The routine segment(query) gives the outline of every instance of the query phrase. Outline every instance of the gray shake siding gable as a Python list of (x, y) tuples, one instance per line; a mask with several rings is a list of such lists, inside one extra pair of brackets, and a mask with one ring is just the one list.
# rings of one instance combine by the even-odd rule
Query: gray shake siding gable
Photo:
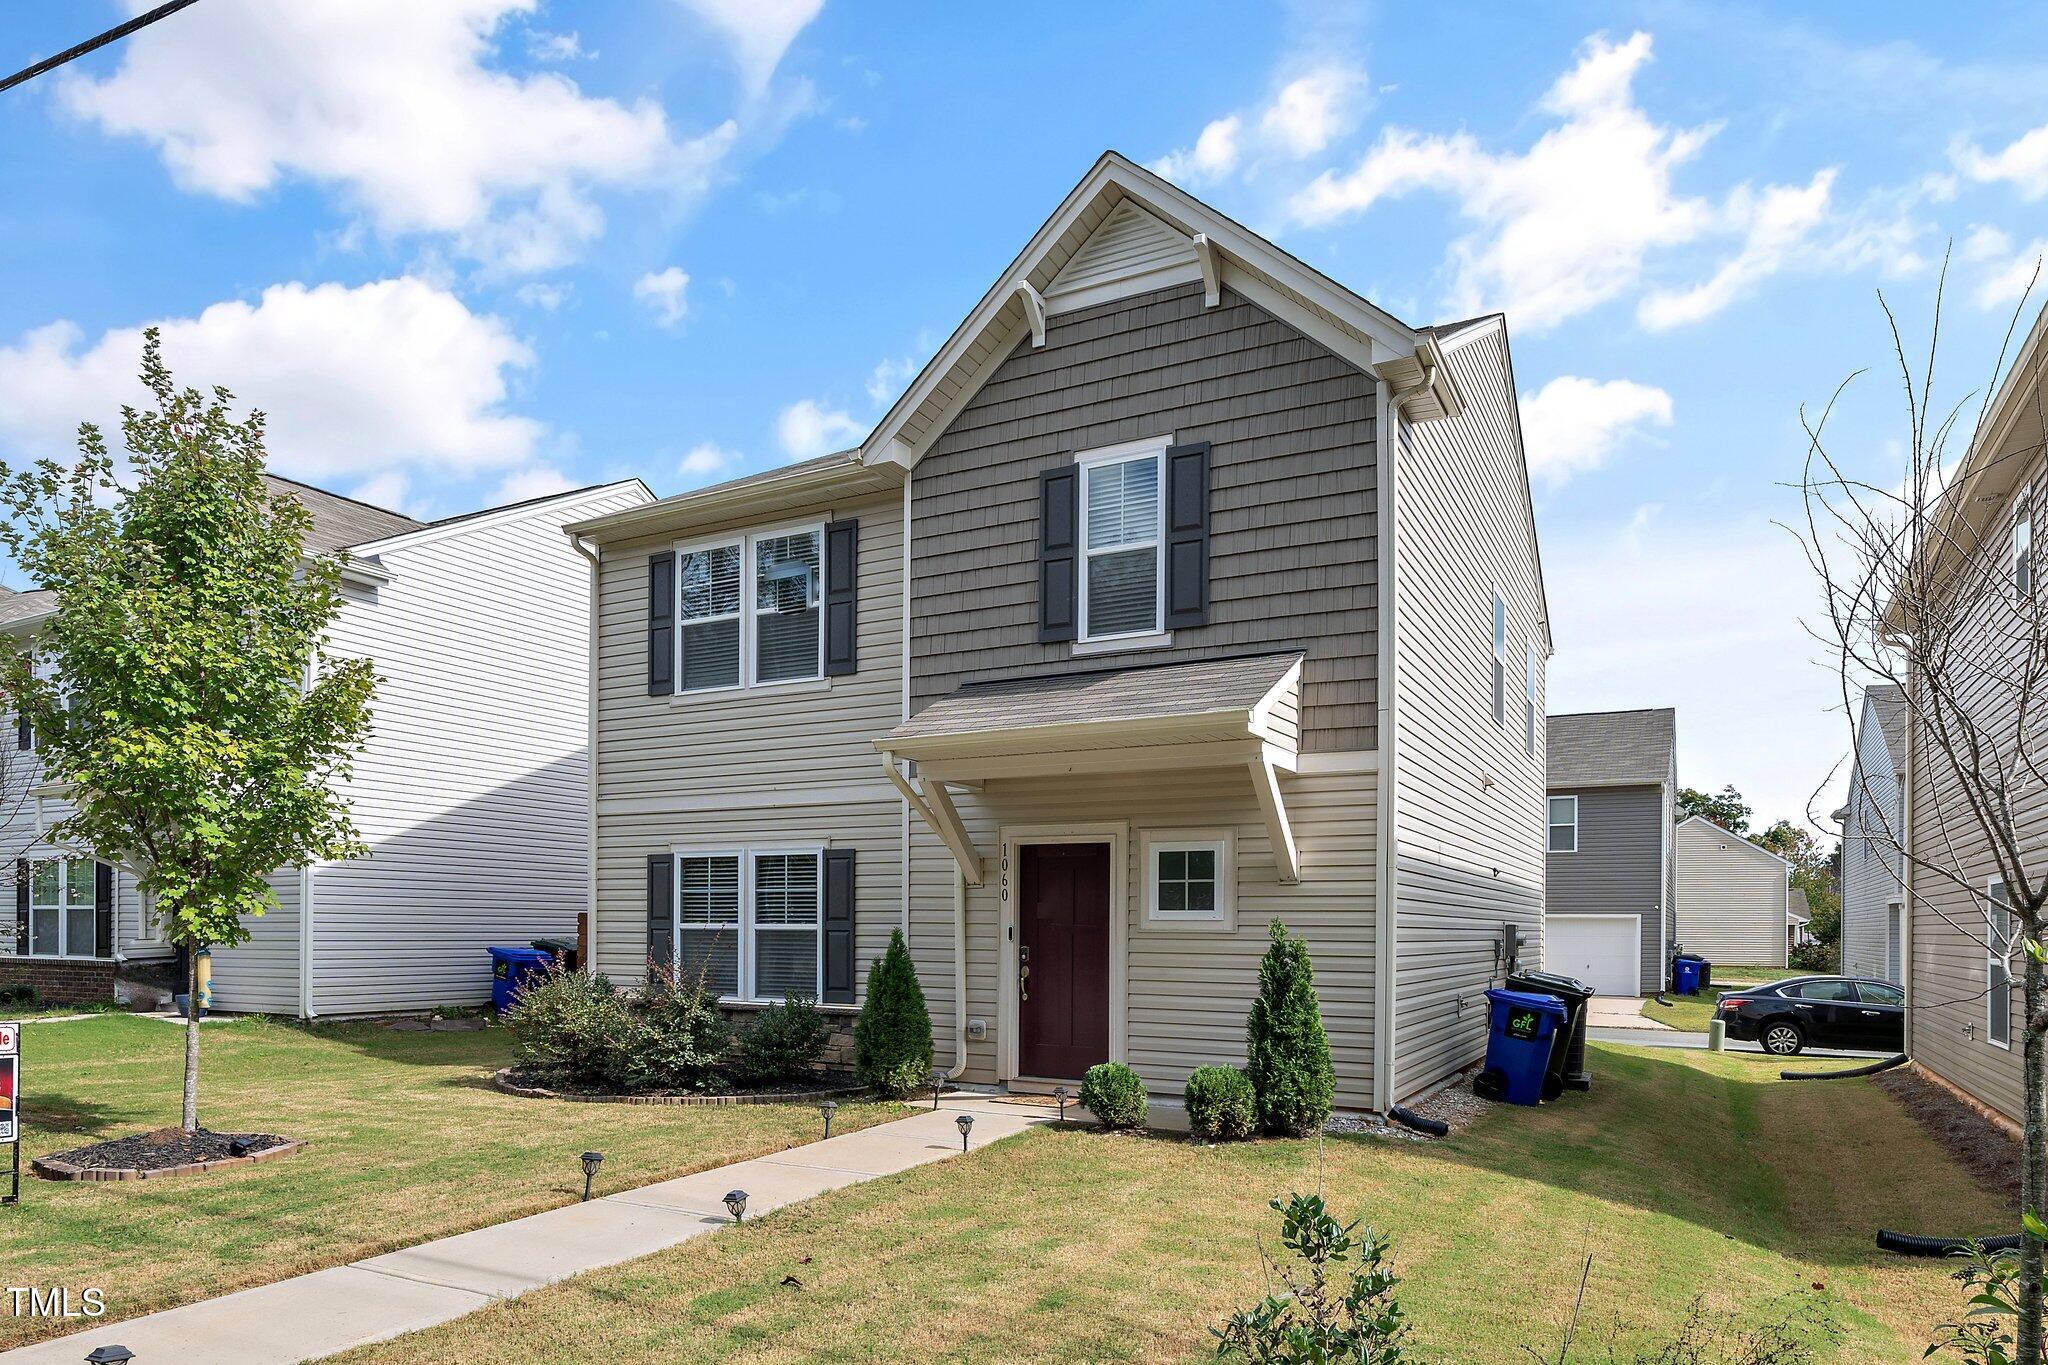
[(1049, 319), (1043, 348), (1020, 344), (919, 464), (912, 480), (912, 711), (978, 677), (1070, 671), (1079, 663), (1070, 644), (1038, 642), (1038, 475), (1086, 450), (1170, 433), (1178, 443), (1210, 441), (1209, 624), (1175, 632), (1172, 649), (1110, 656), (1102, 666), (1302, 648), (1303, 751), (1367, 749), (1375, 745), (1375, 383), (1371, 378), (1228, 290), (1218, 306), (1205, 309), (1199, 284), (1155, 291)]

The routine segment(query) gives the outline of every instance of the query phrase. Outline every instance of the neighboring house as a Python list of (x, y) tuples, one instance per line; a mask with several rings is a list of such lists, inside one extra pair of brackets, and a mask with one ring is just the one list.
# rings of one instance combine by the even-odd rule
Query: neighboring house
[(1093, 1062), (1125, 1059), (1158, 1095), (1176, 1095), (1194, 1066), (1244, 1061), (1244, 1025), (1274, 919), (1309, 942), (1343, 1106), (1384, 1108), (1476, 1060), (1484, 1050), (1483, 988), (1500, 978), (1511, 943), (1535, 960), (1542, 926), (1543, 672), (1550, 645), (1512, 372), (1500, 317), (1413, 329), (1145, 170), (1109, 153), (1058, 207), (859, 448), (569, 527), (601, 554), (594, 936), (599, 964), (617, 980), (644, 978), (651, 962), (713, 981), (735, 1011), (802, 994), (845, 1016), (892, 931), (904, 929), (932, 1010), (938, 1064), (968, 1081), (1028, 1088), (1073, 1081)]
[(1677, 825), (1677, 949), (1703, 956), (1713, 963), (1782, 967), (1787, 964), (1796, 891), (1791, 882), (1791, 863), (1748, 839), (1696, 815)]
[(1577, 977), (1605, 995), (1643, 995), (1662, 989), (1675, 930), (1676, 900), (1675, 849), (1676, 770), (1675, 711), (1665, 708), (1550, 716), (1548, 722), (1545, 962), (1547, 969)]
[[(1906, 893), (1907, 1050), (1919, 1066), (2016, 1124), (2023, 1111), (2023, 1026), (2016, 989), (2021, 950), (2003, 907), (2006, 891), (1980, 824), (1968, 811), (1938, 744), (1924, 726), (1934, 706), (1903, 724), (1906, 822), (1910, 852)], [(2044, 410), (2048, 410), (2048, 310), (2037, 316), (2006, 377), (1984, 412), (1968, 451), (1950, 477), (1928, 544), (1979, 548), (1985, 567), (1966, 571), (1973, 595), (1959, 614), (1966, 628), (1941, 646), (1970, 660), (1990, 676), (2014, 660), (2009, 676), (2034, 676), (2030, 694), (2039, 702), (2039, 677), (2018, 666), (2016, 650), (2031, 647), (2024, 622), (2039, 609), (2025, 600), (2040, 589), (2033, 530), (2043, 502)], [(2039, 782), (2021, 781), (2014, 795), (2021, 860), (2037, 874), (2048, 854), (2048, 799)], [(1978, 717), (1987, 734), (2011, 737), (2017, 728), (2012, 715)], [(2043, 739), (2038, 715), (2029, 725), (2029, 743), (2038, 746)], [(2026, 767), (2008, 752), (1994, 758), (2016, 770)], [(2011, 705), (2015, 690), (1994, 693)], [(1999, 611), (1998, 601), (2024, 603)]]
[[(247, 921), (250, 942), (214, 951), (214, 1007), (304, 1017), (418, 1010), (488, 1001), (488, 945), (573, 933), (587, 898), (588, 665), (592, 566), (561, 534), (563, 523), (648, 502), (652, 495), (634, 479), (427, 523), (269, 475), (270, 488), (298, 499), (311, 515), (307, 553), (344, 556), (340, 606), (325, 647), (334, 658), (371, 658), (377, 673), (370, 740), (342, 789), (369, 854), (350, 861), (283, 870), (272, 878), (276, 907)], [(37, 833), (62, 813), (53, 799), (37, 812), (33, 736), (16, 727), (0, 833), (17, 872), (17, 931), (0, 955), (0, 983), (29, 982), (51, 999), (110, 997), (117, 966), (174, 957), (137, 894), (133, 874), (43, 842)], [(55, 606), (52, 593), (0, 597), (0, 631), (26, 636)]]
[(1841, 825), (1840, 882), (1842, 890), (1841, 969), (1844, 974), (1903, 983), (1903, 885), (1900, 850), (1905, 840), (1902, 801), (1908, 709), (1901, 688), (1888, 684), (1866, 688), (1855, 730), (1855, 758), (1846, 803), (1833, 816)]

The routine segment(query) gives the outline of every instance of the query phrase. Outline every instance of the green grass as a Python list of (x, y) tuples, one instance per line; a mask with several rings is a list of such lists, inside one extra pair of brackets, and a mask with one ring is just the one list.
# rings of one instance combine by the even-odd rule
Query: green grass
[[(217, 1130), (274, 1132), (311, 1141), (305, 1153), (224, 1172), (141, 1182), (67, 1183), (25, 1179), (22, 1204), (0, 1213), (0, 1284), (104, 1288), (111, 1318), (125, 1318), (554, 1207), (581, 1195), (580, 1152), (605, 1152), (601, 1190), (646, 1184), (816, 1139), (822, 1122), (811, 1106), (671, 1107), (551, 1103), (508, 1097), (488, 1087), (489, 1073), (510, 1061), (508, 1032), (395, 1032), (371, 1025), (306, 1028), (255, 1020), (207, 1024), (202, 1038), (201, 1121)], [(112, 1016), (24, 1029), (25, 1158), (178, 1122), (183, 1030), (162, 1021)], [(0, 1349), (81, 1325), (0, 1314)], [(844, 1105), (835, 1126), (849, 1130), (897, 1113), (893, 1106)]]
[(1259, 1250), (1277, 1251), (1268, 1196), (1321, 1186), (1345, 1216), (1363, 1216), (1392, 1234), (1420, 1361), (1525, 1360), (1524, 1346), (1553, 1361), (1587, 1255), (1593, 1258), (1576, 1362), (1629, 1361), (1672, 1340), (1698, 1296), (1717, 1331), (1743, 1332), (1798, 1311), (1820, 1314), (1839, 1335), (1817, 1357), (1842, 1362), (1917, 1361), (1933, 1325), (1962, 1306), (1942, 1264), (1882, 1257), (1870, 1243), (1874, 1227), (1994, 1232), (2009, 1218), (1877, 1089), (1860, 1080), (1819, 1087), (1780, 1083), (1766, 1058), (1594, 1045), (1595, 1090), (1538, 1110), (1495, 1108), (1459, 1136), (1429, 1145), (1360, 1138), (1199, 1148), (1171, 1138), (1039, 1129), (968, 1157), (839, 1191), (637, 1262), (585, 1275), (448, 1325), (351, 1354), (356, 1365), (430, 1365), (474, 1359), (481, 1341), (494, 1361), (1198, 1360), (1210, 1353), (1209, 1327), (1265, 1292)]
[(1667, 995), (1666, 999), (1673, 1002), (1667, 1007), (1651, 999), (1644, 999), (1640, 1012), (1645, 1018), (1678, 1030), (1704, 1033), (1715, 1011), (1717, 995), (1715, 991), (1707, 991), (1693, 997)]

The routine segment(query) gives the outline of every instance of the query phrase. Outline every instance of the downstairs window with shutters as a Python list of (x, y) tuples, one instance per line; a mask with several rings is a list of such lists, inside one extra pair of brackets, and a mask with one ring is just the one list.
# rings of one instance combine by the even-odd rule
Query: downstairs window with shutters
[(31, 861), (29, 878), (28, 951), (30, 956), (90, 958), (102, 955), (98, 939), (95, 863), (90, 859), (45, 859)]
[(699, 983), (722, 999), (751, 1002), (823, 997), (824, 850), (813, 847), (788, 849), (682, 850), (676, 856), (676, 964), (679, 980), (687, 986)]

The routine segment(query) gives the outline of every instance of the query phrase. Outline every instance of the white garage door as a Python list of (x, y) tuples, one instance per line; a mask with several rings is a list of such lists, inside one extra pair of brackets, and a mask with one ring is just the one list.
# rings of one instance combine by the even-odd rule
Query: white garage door
[(1546, 969), (1581, 979), (1602, 995), (1639, 995), (1639, 917), (1622, 915), (1551, 915), (1545, 921)]

